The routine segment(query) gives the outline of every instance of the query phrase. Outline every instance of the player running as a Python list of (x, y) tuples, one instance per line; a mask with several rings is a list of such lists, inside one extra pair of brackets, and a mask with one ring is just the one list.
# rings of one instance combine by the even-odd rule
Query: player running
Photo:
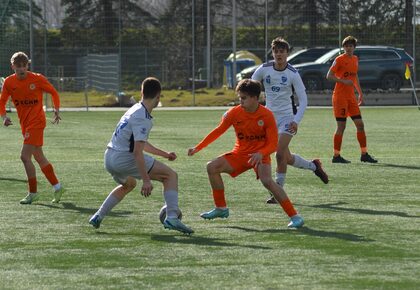
[(155, 147), (148, 142), (149, 134), (152, 128), (152, 119), (151, 112), (159, 103), (161, 91), (161, 83), (155, 78), (149, 77), (144, 80), (141, 86), (142, 101), (132, 106), (121, 118), (114, 132), (105, 152), (105, 168), (119, 185), (112, 190), (102, 204), (96, 213), (90, 218), (89, 223), (95, 228), (99, 228), (102, 221), (107, 214), (130, 192), (136, 187), (136, 179), (142, 179), (142, 185), (140, 191), (143, 196), (147, 197), (151, 195), (153, 188), (151, 180), (159, 181), (163, 183), (163, 194), (167, 207), (166, 218), (164, 221), (164, 228), (175, 230), (191, 235), (194, 231), (182, 223), (178, 218), (178, 177), (175, 171), (163, 163), (144, 153), (147, 152), (168, 159), (170, 162), (178, 158), (174, 152), (167, 152)]
[[(312, 170), (326, 185), (329, 181), (328, 176), (323, 169), (320, 159), (315, 159), (311, 161), (306, 160), (296, 153), (290, 153), (289, 146), (293, 136), (297, 133), (298, 125), (302, 119), (307, 106), (307, 99), (306, 90), (299, 74), (296, 69), (287, 62), (287, 58), (290, 50), (290, 46), (288, 42), (282, 38), (278, 37), (272, 41), (271, 46), (274, 61), (263, 64), (259, 66), (252, 76), (253, 80), (261, 81), (265, 88), (266, 106), (273, 112), (276, 119), (279, 137), (278, 140), (276, 156), (277, 163), (276, 174), (276, 182), (282, 187), (284, 186), (288, 164), (298, 168)], [(294, 94), (298, 96), (299, 104), (298, 110), (294, 102)], [(273, 197), (267, 199), (267, 203), (274, 203), (276, 202)]]
[(61, 119), (59, 112), (60, 102), (58, 93), (55, 89), (43, 75), (31, 72), (27, 69), (30, 61), (27, 55), (22, 52), (15, 52), (11, 58), (11, 66), (15, 73), (7, 77), (3, 84), (0, 100), (0, 114), (6, 127), (12, 125), (11, 119), (7, 116), (6, 109), (6, 104), (10, 96), (19, 117), (22, 134), (24, 139), (21, 151), (21, 159), (24, 166), (28, 181), (28, 192), (25, 198), (20, 201), (21, 204), (30, 204), (39, 199), (39, 194), (37, 191), (37, 185), (36, 170), (32, 160), (32, 155), (39, 166), (49, 182), (53, 186), (54, 194), (53, 203), (59, 203), (64, 190), (57, 178), (52, 165), (45, 156), (42, 149), (43, 143), (43, 136), (46, 125), (46, 117), (43, 109), (42, 96), (44, 91), (51, 95), (54, 107), (54, 113), (53, 124), (58, 124)]
[[(375, 163), (379, 162), (367, 153), (367, 140), (363, 122), (359, 106), (363, 101), (363, 94), (360, 85), (358, 75), (358, 58), (353, 54), (357, 44), (357, 39), (352, 36), (347, 36), (342, 43), (345, 53), (337, 57), (328, 71), (326, 79), (336, 82), (332, 97), (333, 109), (337, 127), (333, 138), (334, 152), (332, 163), (350, 163), (350, 161), (343, 158), (340, 154), (343, 136), (346, 125), (347, 116), (352, 118), (357, 130), (357, 139), (360, 145), (361, 155), (360, 159), (362, 162)], [(358, 101), (356, 100), (355, 89), (357, 90), (359, 96)]]
[(283, 188), (274, 181), (271, 176), (271, 163), (270, 154), (276, 151), (278, 134), (275, 120), (272, 112), (260, 104), (258, 100), (261, 90), (259, 82), (249, 79), (244, 79), (236, 86), (236, 92), (240, 100), (240, 105), (233, 107), (225, 113), (219, 125), (212, 131), (198, 144), (194, 147), (188, 150), (188, 155), (192, 156), (213, 142), (233, 125), (236, 135), (236, 142), (232, 151), (224, 154), (211, 161), (207, 165), (207, 171), (212, 190), (215, 206), (213, 210), (200, 214), (203, 219), (226, 218), (229, 216), (229, 210), (226, 203), (224, 189), (224, 184), (220, 173), (227, 173), (235, 177), (248, 170), (253, 168), (262, 183), (274, 196), (276, 200), (291, 219), (288, 225), (291, 228), (298, 228), (303, 226), (304, 222), (303, 218), (298, 214)]

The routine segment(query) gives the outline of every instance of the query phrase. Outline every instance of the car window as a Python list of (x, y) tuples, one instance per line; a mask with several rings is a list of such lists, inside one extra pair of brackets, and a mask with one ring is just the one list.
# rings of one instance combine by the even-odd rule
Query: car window
[(358, 50), (360, 51), (355, 51), (354, 54), (358, 56), (359, 60), (368, 60), (395, 59), (399, 59), (399, 57), (394, 51), (384, 50)]

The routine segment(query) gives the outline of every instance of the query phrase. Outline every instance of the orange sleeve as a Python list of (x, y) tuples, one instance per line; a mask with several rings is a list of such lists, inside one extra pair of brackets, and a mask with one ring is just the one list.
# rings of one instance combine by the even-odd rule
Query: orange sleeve
[(10, 94), (7, 88), (6, 87), (6, 80), (3, 84), (1, 93), (0, 102), (0, 116), (2, 116), (6, 114), (6, 104), (10, 96)]
[(226, 132), (228, 128), (232, 125), (231, 120), (229, 113), (231, 111), (227, 111), (223, 116), (221, 121), (218, 126), (214, 129), (202, 140), (195, 146), (196, 152), (197, 152), (201, 150), (206, 147), (213, 142), (225, 132)]
[(60, 107), (60, 100), (58, 92), (56, 90), (53, 85), (49, 82), (45, 76), (40, 75), (41, 79), (42, 79), (41, 86), (43, 90), (51, 95), (54, 106), (54, 107), (57, 111)]
[(278, 132), (276, 122), (274, 117), (272, 113), (270, 111), (267, 118), (266, 133), (266, 141), (264, 147), (258, 152), (265, 156), (269, 155), (277, 151), (278, 136)]

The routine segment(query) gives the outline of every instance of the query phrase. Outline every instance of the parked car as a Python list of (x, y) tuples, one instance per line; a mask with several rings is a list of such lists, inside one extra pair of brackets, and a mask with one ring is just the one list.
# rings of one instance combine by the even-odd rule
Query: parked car
[[(314, 61), (319, 58), (319, 57), (332, 50), (332, 48), (320, 47), (315, 47), (313, 48), (303, 49), (296, 52), (288, 56), (288, 62), (293, 65)], [(241, 71), (236, 75), (237, 81), (239, 81), (245, 78), (251, 78), (252, 75), (258, 67), (260, 65), (255, 65), (250, 67), (246, 68)]]
[[(362, 88), (390, 90), (398, 91), (404, 83), (404, 75), (407, 62), (411, 67), (413, 63), (413, 58), (401, 48), (382, 46), (357, 46), (354, 53), (359, 59), (359, 67), (358, 74), (360, 83)], [(337, 48), (328, 52), (313, 62), (294, 65), (300, 74), (307, 90), (308, 91), (314, 91), (326, 89), (332, 89), (335, 83), (326, 79), (326, 75), (334, 60), (339, 54), (341, 50)]]

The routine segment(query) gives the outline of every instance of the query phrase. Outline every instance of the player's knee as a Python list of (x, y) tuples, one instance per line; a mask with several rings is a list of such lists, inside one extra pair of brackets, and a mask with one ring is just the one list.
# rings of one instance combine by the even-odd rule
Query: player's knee
[(287, 162), (287, 160), (285, 154), (279, 153), (281, 152), (276, 152), (275, 156), (276, 156), (277, 163)]
[(32, 162), (31, 160), (31, 156), (21, 155), (20, 158), (23, 163), (27, 163)]
[(170, 168), (170, 169), (167, 174), (167, 178), (170, 180), (177, 181), (178, 179), (178, 175), (176, 171)]
[(123, 184), (122, 185), (124, 189), (124, 191), (128, 192), (132, 191), (136, 186), (136, 182), (137, 183), (135, 179), (133, 178), (128, 178), (126, 182)]

